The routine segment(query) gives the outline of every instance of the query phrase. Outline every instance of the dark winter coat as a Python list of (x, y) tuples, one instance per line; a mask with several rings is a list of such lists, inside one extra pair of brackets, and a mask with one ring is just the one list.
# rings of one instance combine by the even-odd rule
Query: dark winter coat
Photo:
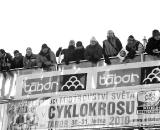
[(91, 44), (86, 47), (85, 54), (85, 59), (86, 59), (91, 62), (96, 63), (103, 57), (102, 53), (103, 55), (103, 50), (99, 43), (98, 42), (94, 45), (91, 45)]
[(66, 62), (64, 63), (68, 65), (70, 61), (75, 61), (75, 54), (74, 56), (75, 52), (75, 47), (74, 46), (70, 46), (66, 49), (61, 49), (60, 47), (56, 53), (57, 58), (60, 54), (63, 55), (64, 55), (64, 60), (63, 58), (62, 62)]
[(16, 124), (24, 123), (24, 116), (23, 115), (19, 115), (16, 119)]
[(148, 40), (148, 42), (146, 46), (146, 52), (151, 55), (158, 55), (152, 51), (155, 49), (158, 49), (160, 52), (160, 40), (157, 40), (152, 37)]
[(23, 62), (24, 58), (20, 52), (20, 56), (18, 57), (14, 57), (13, 60), (12, 69), (19, 68), (23, 68)]
[(135, 40), (132, 41), (134, 42), (128, 42), (126, 46), (126, 49), (128, 52), (126, 59), (127, 58), (133, 59), (135, 57), (136, 51), (140, 50), (139, 49), (140, 44), (143, 48), (143, 46), (139, 41)]
[(32, 68), (37, 66), (37, 55), (33, 54), (30, 55), (32, 56), (29, 56), (25, 55), (23, 62), (24, 69), (25, 68)]
[(0, 58), (0, 70), (9, 70), (11, 68), (13, 61), (12, 57), (9, 53), (5, 53), (3, 57)]
[(75, 53), (75, 59), (78, 64), (80, 61), (80, 60), (84, 60), (85, 58), (84, 53), (85, 55), (85, 48), (83, 46), (77, 47), (76, 46)]

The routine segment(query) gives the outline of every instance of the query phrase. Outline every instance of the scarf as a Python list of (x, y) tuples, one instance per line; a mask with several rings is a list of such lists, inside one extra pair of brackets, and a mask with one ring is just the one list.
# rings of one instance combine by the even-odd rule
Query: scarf
[(119, 51), (118, 51), (116, 43), (116, 38), (114, 37), (112, 38), (108, 38), (108, 39), (104, 41), (104, 44), (105, 48), (104, 48), (106, 55), (110, 57), (115, 56), (117, 55)]

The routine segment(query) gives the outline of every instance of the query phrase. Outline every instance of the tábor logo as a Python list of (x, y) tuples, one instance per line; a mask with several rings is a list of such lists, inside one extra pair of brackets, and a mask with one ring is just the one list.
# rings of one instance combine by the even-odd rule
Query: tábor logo
[(32, 95), (46, 93), (56, 92), (56, 89), (58, 85), (58, 77), (56, 76), (51, 77), (37, 78), (36, 78), (24, 80), (23, 83), (22, 94), (23, 96), (28, 95)]
[(139, 85), (140, 83), (140, 70), (135, 68), (131, 69), (126, 69), (120, 70), (106, 71), (98, 72), (97, 81), (97, 88), (101, 89), (102, 88), (118, 87), (131, 86)]

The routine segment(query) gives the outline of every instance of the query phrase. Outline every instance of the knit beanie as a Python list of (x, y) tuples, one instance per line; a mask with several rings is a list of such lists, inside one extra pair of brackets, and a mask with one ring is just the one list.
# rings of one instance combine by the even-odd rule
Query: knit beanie
[(95, 37), (94, 36), (89, 40), (92, 41), (97, 41)]
[(48, 48), (47, 44), (43, 44), (42, 47), (42, 49), (47, 48)]
[(0, 49), (0, 51), (3, 55), (5, 52), (5, 50), (4, 49)]
[(75, 46), (75, 41), (74, 40), (70, 40), (69, 42), (69, 46)]
[(82, 42), (80, 41), (79, 40), (76, 44), (76, 47), (81, 47), (82, 46)]
[(14, 55), (20, 52), (17, 50), (15, 50), (14, 53)]
[(134, 39), (134, 37), (135, 36), (131, 35), (127, 38), (130, 39)]
[(156, 30), (156, 29), (152, 31), (152, 36), (155, 37), (155, 36), (159, 36), (160, 34), (159, 30)]
[(27, 47), (26, 51), (32, 51), (31, 47)]

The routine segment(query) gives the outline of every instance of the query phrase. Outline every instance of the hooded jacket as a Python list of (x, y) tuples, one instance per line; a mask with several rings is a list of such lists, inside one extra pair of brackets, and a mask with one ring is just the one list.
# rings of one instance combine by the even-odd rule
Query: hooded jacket
[(52, 66), (56, 64), (57, 64), (56, 59), (54, 52), (51, 51), (49, 47), (48, 50), (48, 52), (47, 53), (43, 53), (43, 51), (41, 50), (38, 56), (38, 61), (37, 59), (38, 65), (38, 67), (47, 68)]
[(146, 50), (145, 51), (149, 54), (154, 56), (158, 55), (152, 51), (155, 49), (158, 49), (160, 52), (160, 40), (156, 40), (155, 38), (151, 37), (151, 39), (150, 37), (146, 46)]
[(19, 68), (23, 68), (23, 60), (24, 58), (21, 53), (19, 53), (19, 57), (14, 57), (13, 60), (12, 69)]
[(82, 46), (82, 42), (78, 41), (80, 42), (77, 42), (75, 50), (75, 54), (73, 55), (75, 55), (75, 59), (78, 64), (80, 60), (84, 60), (85, 59), (84, 55), (85, 53), (85, 49), (83, 45)]
[[(134, 39), (132, 43), (130, 42), (127, 43), (126, 48), (127, 51), (128, 51), (128, 53), (127, 55), (126, 58), (130, 58), (130, 59), (133, 59), (135, 57), (136, 51), (140, 51), (139, 49), (140, 49), (139, 47), (141, 46), (141, 51), (142, 51), (141, 53), (144, 51), (144, 48), (143, 45), (140, 42)], [(142, 51), (143, 50), (143, 51)]]
[(0, 70), (9, 70), (11, 68), (13, 61), (12, 56), (8, 53), (4, 52), (4, 56), (0, 58)]

